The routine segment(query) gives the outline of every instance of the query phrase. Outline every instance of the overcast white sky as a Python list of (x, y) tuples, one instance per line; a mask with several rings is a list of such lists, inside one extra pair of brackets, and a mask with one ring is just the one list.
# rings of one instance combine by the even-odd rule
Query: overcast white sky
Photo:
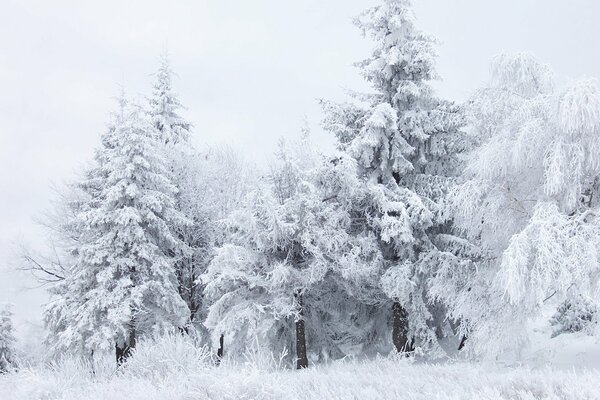
[[(39, 244), (41, 236), (32, 219), (48, 207), (51, 183), (67, 180), (91, 156), (121, 83), (132, 94), (148, 93), (159, 54), (167, 44), (178, 79), (174, 82), (182, 102), (189, 108), (185, 115), (194, 124), (197, 144), (227, 142), (244, 150), (248, 157), (261, 160), (270, 155), (278, 137), (296, 135), (306, 113), (312, 126), (314, 140), (328, 147), (332, 140), (317, 127), (321, 114), (315, 98), (342, 99), (344, 88), (362, 89), (364, 85), (352, 64), (367, 55), (369, 47), (350, 19), (376, 0), (309, 0), (295, 1), (267, 0), (125, 1), (1, 0), (0, 49), (0, 301), (14, 302), (17, 322), (41, 319), (42, 290), (26, 290), (34, 284), (30, 279), (11, 270), (11, 243), (21, 240)], [(530, 51), (551, 65), (563, 80), (585, 75), (600, 76), (599, 24), (600, 2), (596, 0), (415, 0), (415, 9), (421, 27), (441, 38), (439, 71), (444, 80), (437, 84), (440, 94), (460, 102), (487, 79), (489, 59), (498, 52)]]

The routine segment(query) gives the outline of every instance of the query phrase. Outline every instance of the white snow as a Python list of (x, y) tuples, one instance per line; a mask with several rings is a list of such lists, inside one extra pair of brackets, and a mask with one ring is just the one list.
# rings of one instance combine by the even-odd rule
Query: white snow
[[(107, 371), (91, 376), (82, 371), (81, 365), (71, 361), (52, 368), (24, 370), (16, 374), (0, 376), (0, 396), (3, 400), (52, 399), (70, 400), (121, 399), (135, 400), (248, 399), (366, 399), (370, 400), (385, 399), (438, 400), (469, 399), (485, 400), (516, 399), (530, 400), (539, 399), (596, 399), (600, 397), (600, 370), (559, 370), (546, 367), (535, 369), (524, 367), (509, 368), (490, 365), (477, 365), (458, 363), (441, 365), (417, 364), (404, 360), (378, 360), (367, 362), (338, 362), (301, 371), (264, 369), (251, 365), (212, 367), (188, 370), (184, 367), (167, 371), (165, 375), (153, 375), (139, 366), (137, 371), (124, 370), (114, 374)], [(164, 363), (175, 363), (175, 360), (160, 360)], [(147, 368), (161, 368), (159, 364)]]

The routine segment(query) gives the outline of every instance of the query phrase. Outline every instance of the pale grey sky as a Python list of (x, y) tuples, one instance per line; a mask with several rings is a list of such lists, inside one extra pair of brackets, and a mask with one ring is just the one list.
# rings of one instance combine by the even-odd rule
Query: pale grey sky
[[(0, 37), (0, 301), (14, 302), (17, 322), (40, 319), (43, 291), (25, 289), (35, 284), (23, 274), (11, 271), (11, 242), (22, 240), (38, 244), (42, 238), (32, 219), (48, 207), (51, 183), (66, 180), (91, 156), (121, 83), (131, 94), (148, 94), (158, 55), (167, 44), (178, 78), (174, 83), (182, 101), (188, 108), (185, 114), (194, 125), (197, 144), (226, 142), (243, 149), (249, 157), (259, 160), (271, 154), (278, 137), (295, 135), (307, 114), (316, 141), (328, 147), (332, 140), (318, 128), (320, 113), (315, 98), (343, 99), (345, 88), (361, 89), (365, 87), (352, 63), (368, 55), (369, 44), (352, 24), (350, 19), (376, 0), (310, 0), (294, 1), (266, 0), (126, 1), (2, 0)], [(441, 38), (439, 69), (444, 81), (437, 83), (440, 94), (460, 102), (487, 79), (489, 59), (498, 52), (530, 51), (549, 64), (561, 79), (600, 75), (600, 52), (598, 48), (600, 4), (597, 0), (415, 0), (415, 10), (421, 27)]]

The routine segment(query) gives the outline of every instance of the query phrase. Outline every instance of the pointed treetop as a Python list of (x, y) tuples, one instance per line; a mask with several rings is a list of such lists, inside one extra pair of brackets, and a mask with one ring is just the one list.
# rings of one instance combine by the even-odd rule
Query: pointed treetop
[(179, 115), (179, 110), (184, 108), (175, 94), (172, 89), (172, 78), (174, 73), (171, 67), (168, 53), (166, 50), (160, 57), (160, 65), (155, 77), (155, 81), (151, 98), (149, 99), (150, 105), (150, 116), (153, 124), (160, 134), (160, 139), (166, 144), (189, 144), (191, 124)]
[(429, 91), (417, 83), (422, 80), (426, 81), (436, 79), (435, 62), (437, 55), (435, 47), (437, 41), (434, 37), (419, 30), (415, 25), (411, 2), (407, 0), (385, 0), (381, 5), (370, 8), (355, 19), (355, 24), (362, 30), (364, 35), (369, 35), (378, 42), (370, 58), (359, 64), (366, 79), (373, 84), (375, 89), (385, 95), (387, 101), (391, 103), (405, 101), (411, 97), (429, 96)]

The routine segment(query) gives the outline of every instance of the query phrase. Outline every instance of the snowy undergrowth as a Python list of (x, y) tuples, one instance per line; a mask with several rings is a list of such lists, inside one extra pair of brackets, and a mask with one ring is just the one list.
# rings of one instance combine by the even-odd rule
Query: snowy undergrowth
[[(437, 365), (412, 363), (408, 361), (383, 359), (363, 362), (343, 361), (299, 371), (257, 367), (248, 362), (215, 366), (209, 358), (195, 359), (178, 351), (166, 352), (158, 346), (157, 351), (148, 350), (148, 354), (137, 353), (138, 359), (116, 372), (107, 363), (97, 366), (95, 375), (89, 374), (89, 365), (69, 358), (51, 366), (26, 369), (17, 373), (0, 376), (0, 400), (47, 399), (82, 399), (181, 400), (204, 399), (289, 399), (293, 400), (314, 399), (392, 399), (431, 400), (470, 399), (487, 400), (510, 399), (600, 399), (600, 372), (595, 370), (565, 371), (548, 369), (504, 368), (487, 365), (460, 363)], [(178, 350), (186, 350), (186, 345), (182, 344)]]

